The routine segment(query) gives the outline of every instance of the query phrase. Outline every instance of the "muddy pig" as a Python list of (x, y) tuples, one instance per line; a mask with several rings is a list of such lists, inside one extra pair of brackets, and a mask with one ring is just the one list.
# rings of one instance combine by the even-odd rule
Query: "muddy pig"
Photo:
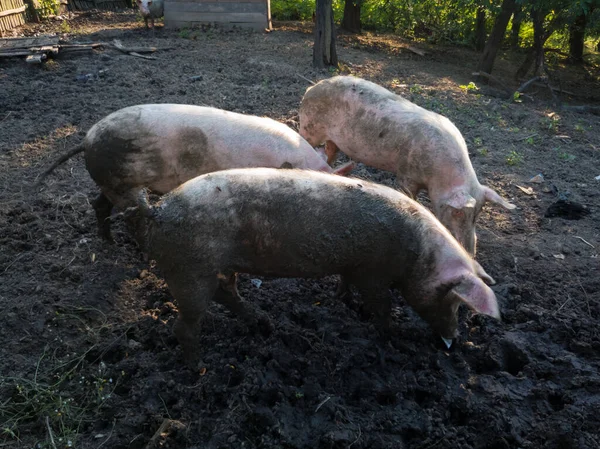
[(491, 189), (480, 184), (470, 161), (465, 141), (460, 132), (450, 120), (436, 113), (422, 108), (376, 84), (355, 77), (337, 76), (320, 82), (308, 88), (302, 100), (299, 112), (300, 133), (313, 147), (326, 142), (325, 150), (330, 164), (334, 161), (339, 148), (352, 159), (376, 168), (396, 173), (399, 186), (414, 198), (420, 190), (427, 190), (432, 203), (434, 213), (466, 249), (474, 256), (476, 248), (475, 220), (487, 200), (508, 209), (516, 208)]
[[(59, 165), (74, 155), (83, 151), (85, 156), (86, 168), (103, 193), (93, 202), (97, 217), (100, 235), (111, 241), (109, 218), (113, 205), (122, 210), (136, 205), (136, 195), (140, 187), (146, 187), (159, 194), (164, 194), (188, 180), (201, 174), (229, 168), (248, 167), (270, 167), (299, 168), (333, 172), (323, 159), (308, 143), (289, 127), (271, 119), (235, 113), (208, 107), (171, 104), (149, 104), (129, 107), (117, 111), (104, 118), (90, 128), (81, 144), (60, 158), (40, 176), (37, 185)], [(334, 171), (339, 174), (344, 174), (352, 168), (352, 164), (347, 164)]]
[[(136, 0), (137, 5), (143, 18), (145, 23), (146, 29), (150, 28), (154, 29), (154, 19), (163, 17), (164, 13), (164, 0)], [(148, 20), (150, 20), (151, 26), (148, 26)]]
[(193, 356), (200, 321), (211, 299), (226, 306), (246, 319), (256, 322), (256, 317), (241, 299), (236, 289), (236, 273), (240, 272), (263, 276), (316, 278), (339, 273), (361, 293), (367, 311), (372, 312), (383, 329), (388, 328), (391, 311), (391, 285), (399, 289), (406, 300), (431, 327), (447, 340), (455, 337), (457, 330), (457, 308), (462, 301), (477, 312), (499, 318), (500, 314), (494, 293), (486, 284), (494, 281), (428, 210), (397, 190), (363, 180), (304, 170), (281, 170), (266, 168), (228, 170), (202, 175), (187, 182), (163, 197), (156, 206), (150, 206), (144, 192), (140, 193), (138, 202), (141, 213), (146, 219), (146, 247), (161, 269), (172, 295), (177, 299), (180, 314), (174, 330), (187, 356)]

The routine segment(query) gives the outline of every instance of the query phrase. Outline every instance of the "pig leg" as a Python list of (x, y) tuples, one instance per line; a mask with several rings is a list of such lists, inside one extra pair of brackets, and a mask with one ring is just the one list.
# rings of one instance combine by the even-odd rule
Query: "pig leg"
[(232, 273), (224, 279), (221, 279), (220, 284), (213, 298), (214, 301), (223, 305), (243, 319), (250, 328), (259, 325), (268, 331), (272, 330), (272, 325), (267, 317), (250, 310), (244, 302), (239, 294), (237, 287), (237, 273)]
[(327, 157), (327, 161), (328, 165), (332, 166), (335, 161), (336, 160), (338, 155), (339, 149), (336, 144), (332, 141), (330, 140), (326, 140), (325, 147), (325, 153)]
[(195, 277), (192, 269), (175, 273), (165, 273), (165, 278), (172, 296), (177, 300), (179, 313), (174, 329), (175, 334), (182, 348), (185, 358), (191, 368), (196, 368), (196, 364), (199, 358), (197, 351), (200, 322), (204, 316), (208, 307), (208, 299), (214, 297), (216, 292), (219, 287), (219, 281), (215, 276), (205, 277)]
[(92, 205), (95, 211), (98, 225), (98, 233), (101, 237), (110, 242), (114, 242), (111, 235), (110, 225), (110, 221), (109, 219), (113, 205), (111, 201), (103, 194), (105, 193), (101, 193), (96, 199), (92, 201)]
[(363, 299), (364, 308), (367, 313), (373, 316), (376, 324), (383, 335), (388, 335), (390, 327), (391, 305), (391, 293), (389, 289), (390, 283), (381, 281), (358, 279), (360, 280), (350, 282), (356, 286)]
[(346, 278), (342, 275), (340, 275), (340, 277), (338, 285), (335, 294), (335, 298), (337, 298), (342, 299), (346, 297), (346, 295), (350, 293), (350, 284)]
[(252, 320), (253, 314), (248, 309), (242, 300), (237, 288), (237, 274), (234, 273), (221, 280), (219, 287), (214, 295), (213, 300), (223, 305), (236, 314), (246, 320)]

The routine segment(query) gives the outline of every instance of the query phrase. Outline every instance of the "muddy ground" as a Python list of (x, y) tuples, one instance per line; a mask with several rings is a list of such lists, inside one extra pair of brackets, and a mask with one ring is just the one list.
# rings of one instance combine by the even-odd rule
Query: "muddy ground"
[[(407, 42), (391, 36), (341, 36), (338, 49), (343, 71), (375, 81), (453, 120), (465, 136), (479, 178), (519, 206), (513, 213), (487, 206), (479, 219), (478, 259), (498, 283), (495, 289), (503, 316), (503, 323), (460, 310), (460, 337), (449, 351), (399, 297), (395, 304), (392, 338), (380, 344), (373, 324), (361, 318), (358, 296), (345, 303), (333, 298), (337, 280), (265, 279), (258, 288), (243, 274), (240, 284), (241, 295), (271, 316), (276, 328), (270, 335), (253, 334), (232, 314), (213, 304), (198, 346), (202, 369), (191, 371), (185, 364), (171, 327), (178, 312), (158, 269), (142, 257), (120, 219), (115, 219), (116, 244), (107, 244), (97, 236), (90, 200), (98, 193), (79, 155), (63, 165), (38, 190), (30, 187), (36, 176), (63, 152), (80, 141), (86, 130), (101, 117), (124, 106), (153, 102), (207, 105), (275, 118), (297, 129), (297, 109), (308, 82), (332, 75), (312, 70), (310, 24), (279, 24), (272, 33), (225, 32), (213, 29), (145, 32), (134, 14), (93, 13), (17, 30), (25, 34), (59, 32), (70, 42), (121, 40), (125, 45), (161, 47), (156, 60), (144, 60), (107, 49), (86, 55), (68, 55), (37, 67), (20, 60), (0, 60), (0, 298), (2, 310), (0, 332), (0, 447), (22, 448), (408, 448), (505, 449), (510, 448), (589, 449), (600, 447), (600, 261), (600, 180), (600, 129), (598, 116), (554, 110), (546, 87), (537, 86), (520, 102), (509, 102), (459, 87), (468, 85), (478, 54), (467, 49), (418, 45), (429, 52), (423, 57), (406, 50)], [(599, 98), (597, 68), (570, 68), (555, 59), (551, 68), (565, 91)], [(544, 216), (549, 206), (561, 197), (586, 205), (592, 213), (577, 220)], [(496, 62), (496, 74), (513, 89), (519, 85), (511, 77), (523, 55), (505, 55)], [(353, 175), (394, 186), (394, 176), (360, 165)], [(593, 100), (563, 95), (563, 100), (574, 104)], [(526, 182), (540, 172), (546, 180), (540, 184)], [(91, 72), (91, 80), (76, 79)]]

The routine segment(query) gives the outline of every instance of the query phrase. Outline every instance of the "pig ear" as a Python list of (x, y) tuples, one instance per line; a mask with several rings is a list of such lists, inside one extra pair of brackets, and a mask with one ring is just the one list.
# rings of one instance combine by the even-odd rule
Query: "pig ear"
[(461, 210), (467, 208), (474, 208), (476, 204), (476, 199), (466, 192), (461, 191), (453, 194), (450, 198), (445, 201), (445, 205), (446, 204), (454, 209)]
[(485, 201), (491, 202), (500, 205), (506, 209), (511, 210), (516, 208), (515, 204), (510, 203), (503, 198), (490, 188), (486, 186), (482, 186), (484, 194)]
[(473, 260), (473, 265), (476, 273), (478, 277), (482, 279), (487, 285), (495, 285), (496, 281), (488, 274), (486, 272), (483, 268), (477, 261)]
[(451, 290), (465, 303), (476, 312), (500, 319), (500, 314), (496, 298), (494, 292), (479, 278), (471, 274), (463, 278), (459, 284)]

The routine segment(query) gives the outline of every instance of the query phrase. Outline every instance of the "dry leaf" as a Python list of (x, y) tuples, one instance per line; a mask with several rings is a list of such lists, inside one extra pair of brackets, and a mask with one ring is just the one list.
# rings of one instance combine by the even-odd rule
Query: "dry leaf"
[(528, 188), (517, 185), (516, 185), (521, 191), (528, 195), (533, 195), (534, 193), (533, 189), (530, 187), (528, 187)]
[(562, 260), (565, 259), (565, 255), (563, 254), (554, 254), (553, 256), (554, 258)]
[(201, 368), (199, 374), (201, 375), (199, 376), (204, 376), (206, 374), (207, 370), (207, 369), (208, 368), (205, 367)]

